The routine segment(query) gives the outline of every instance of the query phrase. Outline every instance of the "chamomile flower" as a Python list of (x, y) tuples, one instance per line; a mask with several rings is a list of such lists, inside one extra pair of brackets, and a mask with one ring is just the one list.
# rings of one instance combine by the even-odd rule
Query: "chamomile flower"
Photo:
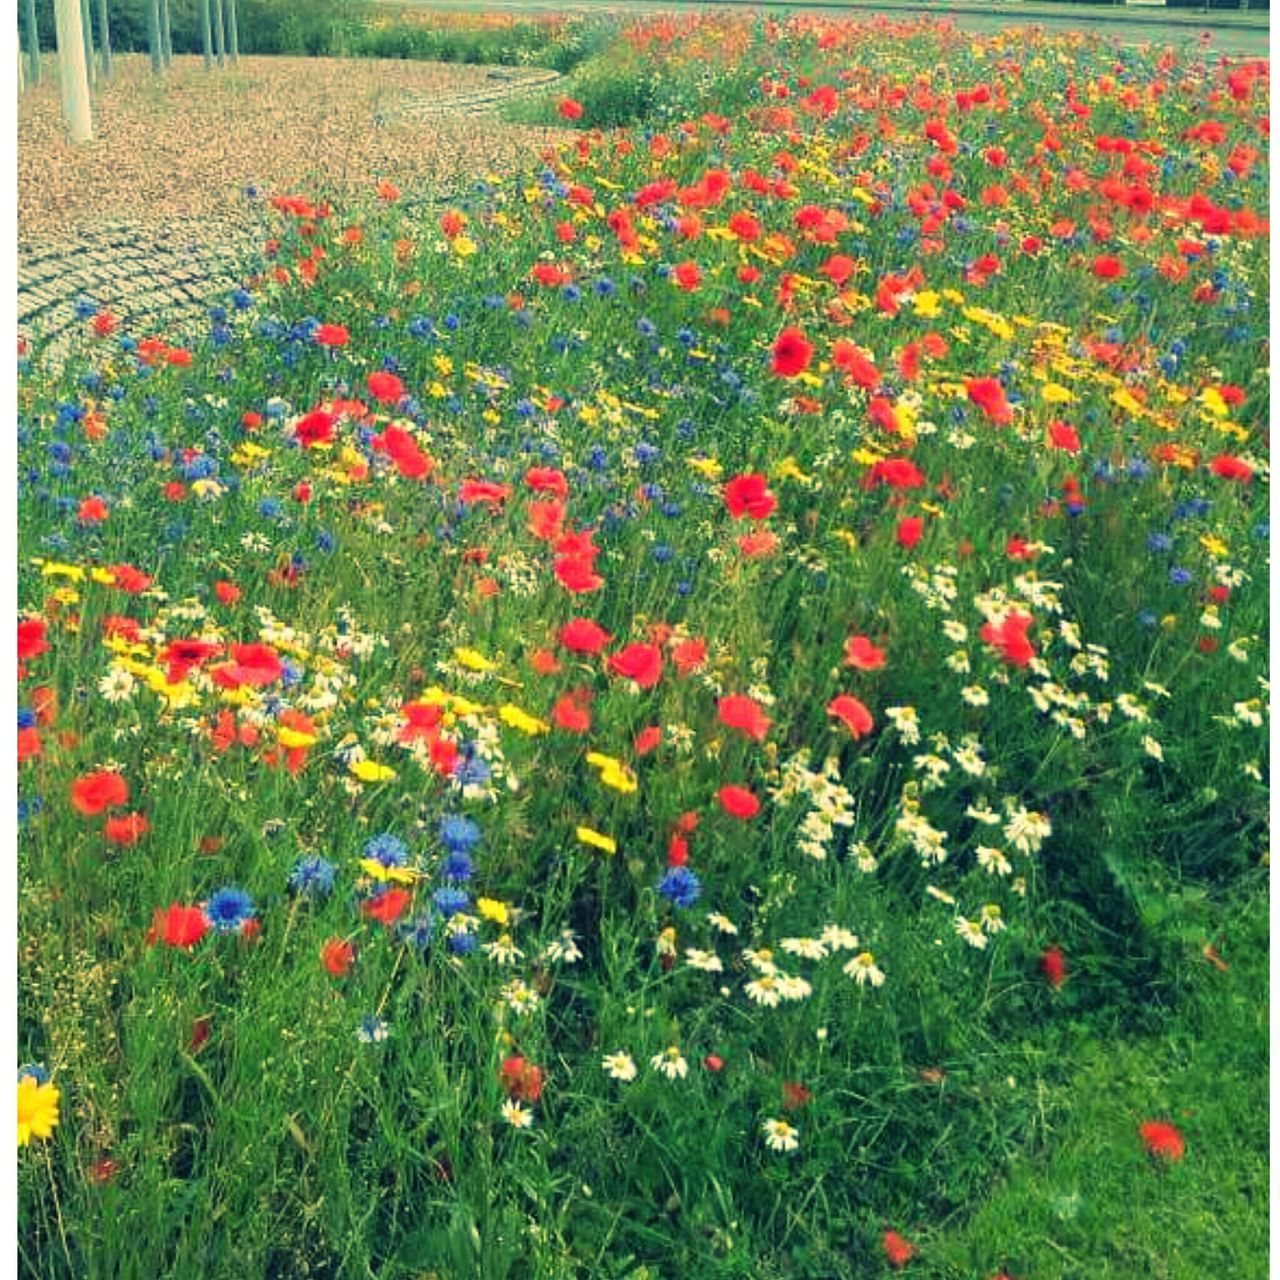
[(716, 973), (723, 972), (723, 964), (719, 956), (713, 952), (694, 948), (686, 948), (685, 953), (686, 962), (689, 966), (702, 971)]
[(767, 1146), (772, 1150), (780, 1152), (788, 1152), (798, 1150), (800, 1129), (781, 1119), (768, 1119), (763, 1122), (762, 1128)]
[(822, 943), (833, 951), (838, 950), (856, 950), (860, 945), (858, 937), (850, 931), (842, 926), (835, 924), (827, 924), (820, 935)]
[(672, 1044), (669, 1048), (653, 1056), (650, 1061), (650, 1066), (655, 1070), (665, 1075), (669, 1080), (682, 1079), (688, 1075), (688, 1062), (683, 1056), (678, 1046)]
[(963, 916), (957, 916), (954, 926), (956, 932), (967, 944), (976, 949), (981, 950), (986, 948), (988, 939), (981, 922), (970, 920)]
[(827, 948), (823, 940), (803, 937), (789, 937), (782, 940), (780, 945), (783, 950), (804, 959), (817, 960), (825, 958), (827, 954)]
[[(602, 1066), (606, 1073), (613, 1079), (624, 1082), (629, 1082), (635, 1079), (637, 1074), (637, 1067), (633, 1058), (624, 1051), (617, 1051), (605, 1056), (602, 1061)], [(655, 1066), (658, 1060), (654, 1059)]]
[(532, 1127), (534, 1120), (532, 1111), (516, 1100), (509, 1098), (502, 1103), (501, 1113), (505, 1121), (512, 1127), (516, 1129), (526, 1129)]
[(722, 934), (733, 935), (738, 934), (738, 927), (726, 916), (719, 913), (709, 913), (706, 918), (710, 924)]
[(868, 950), (864, 950), (855, 956), (844, 965), (842, 971), (853, 979), (861, 987), (868, 983), (877, 988), (885, 983), (885, 974), (876, 964), (874, 954)]

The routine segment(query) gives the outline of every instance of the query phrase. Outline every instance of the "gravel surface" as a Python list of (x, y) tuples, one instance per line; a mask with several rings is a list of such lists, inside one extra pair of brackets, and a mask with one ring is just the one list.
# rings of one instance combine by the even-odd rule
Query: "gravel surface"
[(162, 81), (153, 77), (146, 56), (117, 57), (114, 80), (94, 98), (94, 141), (77, 148), (65, 136), (55, 64), (48, 58), (41, 84), (20, 98), (18, 141), (18, 332), (54, 355), (84, 326), (75, 316), (76, 300), (88, 297), (134, 325), (171, 332), (202, 319), (207, 297), (243, 277), (244, 256), (262, 243), (264, 200), (248, 201), (245, 190), (315, 196), (370, 189), (387, 177), (410, 198), (455, 190), (478, 175), (528, 166), (561, 131), (508, 125), (495, 114), (502, 100), (556, 79), (550, 71), (394, 61), (243, 57), (238, 67), (206, 73), (199, 57), (178, 57)]
[(393, 61), (242, 57), (238, 67), (206, 73), (199, 57), (175, 57), (170, 73), (157, 80), (143, 55), (117, 57), (113, 82), (94, 99), (95, 139), (81, 148), (68, 142), (62, 122), (56, 69), (49, 58), (41, 84), (20, 98), (18, 135), (19, 241), (62, 235), (124, 219), (163, 224), (174, 218), (238, 219), (243, 213), (245, 187), (253, 183), (265, 193), (370, 187), (383, 177), (393, 179), (406, 193), (423, 186), (456, 185), (459, 176), (512, 167), (534, 158), (558, 131), (504, 124), (492, 112), (498, 96), (522, 89), (518, 78), (550, 75), (525, 68), (497, 68)]

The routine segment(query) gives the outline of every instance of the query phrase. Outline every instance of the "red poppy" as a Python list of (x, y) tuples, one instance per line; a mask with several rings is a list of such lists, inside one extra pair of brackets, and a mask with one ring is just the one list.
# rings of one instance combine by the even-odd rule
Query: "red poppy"
[(17, 747), (18, 763), (21, 764), (28, 760), (42, 755), (42, 743), (38, 729), (34, 727), (19, 728), (17, 739)]
[(520, 1055), (512, 1055), (504, 1060), (499, 1071), (499, 1081), (510, 1096), (523, 1101), (536, 1103), (540, 1097), (543, 1085), (543, 1076), (540, 1068), (529, 1062)]
[(633, 643), (608, 658), (609, 669), (616, 675), (633, 680), (642, 688), (650, 688), (658, 683), (662, 672), (662, 658), (658, 645)]
[(1213, 474), (1222, 478), (1247, 484), (1252, 478), (1254, 473), (1253, 467), (1242, 459), (1231, 455), (1223, 454), (1215, 457), (1209, 462), (1209, 467)]
[(339, 978), (347, 976), (355, 959), (356, 954), (354, 946), (350, 942), (337, 938), (330, 938), (323, 946), (321, 952), (321, 960), (324, 968), (331, 976)]
[(1049, 946), (1042, 954), (1040, 960), (1040, 968), (1050, 986), (1056, 990), (1060, 989), (1065, 980), (1067, 971), (1065, 956), (1062, 950), (1056, 946)]
[(220, 603), (227, 605), (232, 605), (238, 602), (242, 594), (240, 588), (228, 581), (220, 580), (215, 583), (215, 594)]
[(904, 1237), (895, 1231), (887, 1230), (883, 1237), (883, 1246), (890, 1265), (897, 1269), (903, 1268), (915, 1256), (916, 1248)]
[(768, 489), (766, 476), (752, 473), (736, 476), (724, 485), (723, 495), (726, 506), (733, 518), (748, 517), (755, 520), (765, 519), (776, 509), (777, 499)]
[(827, 713), (839, 719), (848, 727), (855, 741), (871, 732), (874, 726), (874, 720), (868, 708), (858, 699), (850, 695), (843, 694), (835, 697), (828, 705)]
[(429, 475), (434, 468), (434, 463), (431, 457), (421, 450), (413, 436), (408, 430), (394, 424), (388, 426), (379, 438), (383, 448), (401, 474), (408, 479), (422, 479)]
[(595, 622), (586, 618), (575, 618), (563, 626), (558, 635), (559, 643), (564, 647), (574, 652), (588, 654), (598, 653), (612, 640), (612, 636)]
[(463, 482), (459, 491), (459, 499), (464, 505), (478, 503), (494, 506), (500, 506), (510, 494), (510, 486), (494, 482), (470, 479)]
[(412, 895), (404, 889), (396, 887), (387, 889), (364, 902), (361, 907), (362, 913), (369, 917), (389, 926), (397, 920), (407, 907)]
[(718, 1074), (725, 1066), (725, 1060), (718, 1054), (711, 1053), (705, 1056), (703, 1060), (703, 1066), (708, 1070)]
[(108, 518), (109, 511), (102, 499), (95, 496), (82, 501), (78, 510), (78, 516), (81, 521), (87, 523), (98, 523)]
[(687, 676), (697, 671), (704, 664), (707, 650), (706, 642), (697, 638), (677, 643), (672, 650), (672, 658), (680, 676)]
[(568, 498), (568, 484), (563, 472), (554, 468), (531, 468), (525, 473), (524, 480), (527, 487), (536, 492), (549, 492), (563, 500)]
[(1173, 1124), (1163, 1121), (1147, 1121), (1139, 1126), (1139, 1133), (1150, 1156), (1173, 1161), (1181, 1160), (1185, 1153), (1185, 1142), (1180, 1132)]
[(801, 1082), (785, 1081), (782, 1086), (783, 1106), (785, 1110), (795, 1110), (805, 1107), (812, 1099), (812, 1093)]
[(159, 941), (174, 948), (190, 948), (197, 944), (209, 930), (209, 923), (203, 910), (198, 907), (190, 907), (174, 902), (167, 908), (157, 908), (146, 940), (153, 945)]
[(982, 627), (981, 638), (998, 650), (1005, 661), (1019, 667), (1026, 666), (1037, 652), (1026, 634), (1034, 622), (1033, 616), (1013, 610), (999, 624), (987, 623)]
[(760, 810), (760, 802), (751, 791), (736, 785), (726, 785), (719, 790), (717, 797), (723, 810), (732, 816), (743, 819), (754, 817)]
[(42, 654), (50, 649), (46, 636), (46, 623), (41, 619), (27, 619), (17, 623), (17, 654), (19, 662), (25, 662)]
[(295, 427), (296, 438), (303, 447), (309, 447), (328, 442), (332, 439), (336, 419), (329, 413), (318, 409), (302, 417)]
[(1100, 279), (1115, 279), (1123, 277), (1125, 273), (1123, 265), (1117, 257), (1110, 255), (1102, 255), (1095, 258), (1092, 267), (1093, 274)]
[(557, 112), (564, 120), (575, 121), (581, 119), (584, 113), (584, 106), (579, 102), (569, 98), (564, 98), (557, 104)]
[(672, 276), (677, 286), (688, 293), (694, 291), (699, 287), (702, 278), (700, 269), (697, 263), (692, 261), (685, 261), (675, 266), (672, 270)]
[(254, 687), (266, 687), (284, 676), (284, 668), (275, 650), (269, 645), (254, 643), (232, 645), (231, 650), (232, 661), (214, 668), (210, 673), (215, 683), (224, 688), (235, 689), (247, 685)]
[(366, 382), (369, 393), (377, 402), (392, 404), (398, 403), (405, 393), (404, 383), (396, 374), (385, 371), (378, 371), (368, 375)]
[(809, 367), (812, 356), (813, 348), (800, 330), (788, 326), (780, 332), (773, 345), (772, 352), (772, 370), (775, 375), (786, 378), (792, 378), (797, 376)]
[(588, 593), (599, 589), (605, 585), (605, 580), (594, 570), (594, 558), (580, 555), (563, 555), (557, 557), (554, 563), (553, 571), (557, 579), (566, 589), (575, 594)]
[(1076, 429), (1065, 422), (1059, 421), (1050, 422), (1048, 429), (1051, 447), (1074, 454), (1079, 452), (1081, 447), (1080, 439)]
[(636, 755), (642, 757), (653, 751), (661, 744), (662, 736), (662, 728), (655, 725), (646, 727), (637, 734), (633, 743), (633, 749)]
[(349, 331), (342, 325), (327, 323), (319, 325), (314, 334), (314, 340), (317, 344), (336, 347), (347, 345), (350, 339)]
[(764, 741), (772, 722), (758, 703), (748, 696), (735, 694), (720, 698), (718, 706), (718, 719), (727, 726), (739, 730), (755, 741)]
[(104, 835), (108, 842), (128, 848), (139, 842), (150, 829), (150, 824), (143, 813), (131, 813), (109, 818), (104, 825)]
[(569, 732), (580, 734), (584, 734), (590, 731), (592, 721), (590, 711), (591, 691), (584, 689), (576, 689), (561, 695), (552, 709), (552, 720), (559, 727)]
[(777, 551), (781, 544), (780, 539), (768, 529), (762, 529), (749, 534), (743, 535), (736, 539), (737, 546), (742, 554), (749, 559), (766, 557)]
[(845, 643), (844, 654), (846, 664), (857, 669), (869, 671), (883, 669), (886, 664), (886, 653), (863, 635), (857, 635), (848, 638)]
[(914, 548), (923, 538), (924, 522), (922, 517), (914, 516), (904, 518), (898, 523), (896, 534), (896, 540), (901, 547), (908, 550)]
[(998, 379), (991, 377), (967, 379), (965, 385), (969, 400), (978, 406), (990, 420), (998, 425), (1006, 425), (1013, 421), (1013, 411), (1006, 398), (1004, 390)]
[(71, 801), (74, 808), (83, 816), (95, 816), (108, 809), (120, 807), (128, 803), (129, 791), (127, 782), (118, 772), (101, 770), (83, 776), (76, 780), (71, 789)]

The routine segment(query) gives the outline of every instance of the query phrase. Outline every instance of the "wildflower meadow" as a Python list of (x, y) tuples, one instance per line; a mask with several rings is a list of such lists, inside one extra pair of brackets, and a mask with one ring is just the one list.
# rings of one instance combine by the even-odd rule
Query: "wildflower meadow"
[(509, 110), (569, 132), (521, 168), (465, 175), (446, 199), (386, 175), (362, 195), (314, 189), (256, 193), (268, 231), (255, 268), (188, 333), (137, 331), (90, 298), (69, 351), (22, 342), (18, 360), (18, 1255), (23, 1276), (507, 1280), (856, 1280), (893, 1274), (993, 1278), (1265, 1275), (1269, 457), (1269, 63), (1071, 35), (970, 36), (935, 22), (725, 14), (619, 19), (552, 89)]

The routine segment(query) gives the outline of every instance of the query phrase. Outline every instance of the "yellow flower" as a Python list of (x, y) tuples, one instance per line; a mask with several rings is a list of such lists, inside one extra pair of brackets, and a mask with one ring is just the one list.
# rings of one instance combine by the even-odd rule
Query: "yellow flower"
[(913, 302), (915, 313), (923, 318), (931, 319), (937, 317), (941, 311), (941, 297), (936, 291), (927, 290), (916, 294)]
[(586, 757), (587, 763), (600, 769), (600, 780), (603, 784), (626, 794), (634, 792), (639, 788), (634, 773), (616, 759), (596, 752), (591, 752)]
[(487, 898), (480, 898), (477, 902), (477, 909), (482, 917), (503, 926), (509, 922), (509, 911), (506, 905), (500, 901)]
[(375, 859), (365, 858), (360, 860), (359, 865), (366, 874), (379, 881), (410, 885), (416, 881), (417, 873), (411, 869), (403, 867), (388, 867)]
[(278, 741), (281, 747), (290, 750), (309, 748), (315, 745), (317, 741), (316, 736), (288, 727), (281, 727), (278, 731)]
[(365, 759), (352, 763), (349, 767), (352, 774), (363, 783), (376, 783), (394, 780), (397, 775), (393, 768)]
[(461, 665), (471, 670), (479, 672), (486, 672), (496, 669), (496, 664), (486, 658), (479, 652), (471, 648), (457, 647), (454, 652), (455, 660)]
[(477, 246), (475, 242), (465, 235), (457, 235), (452, 242), (452, 249), (461, 257), (468, 257), (474, 254), (477, 250)]
[(90, 569), (90, 576), (93, 581), (98, 584), (110, 586), (115, 584), (116, 580), (115, 574), (109, 570), (104, 568), (96, 566)]
[(609, 837), (584, 826), (580, 826), (575, 830), (578, 840), (611, 855), (617, 852), (617, 842)]
[(1041, 396), (1047, 403), (1070, 403), (1076, 399), (1075, 395), (1067, 388), (1058, 383), (1046, 382), (1041, 390)]
[(26, 1146), (33, 1137), (44, 1139), (51, 1137), (53, 1128), (59, 1123), (58, 1105), (60, 1097), (59, 1090), (51, 1083), (40, 1084), (34, 1075), (22, 1075), (18, 1081), (18, 1146)]
[(548, 732), (550, 727), (546, 722), (530, 715), (511, 704), (504, 704), (498, 711), (499, 718), (506, 724), (528, 735), (532, 736)]
[(84, 570), (80, 566), (45, 560), (42, 564), (42, 577), (65, 577), (75, 582), (83, 581), (85, 576)]

